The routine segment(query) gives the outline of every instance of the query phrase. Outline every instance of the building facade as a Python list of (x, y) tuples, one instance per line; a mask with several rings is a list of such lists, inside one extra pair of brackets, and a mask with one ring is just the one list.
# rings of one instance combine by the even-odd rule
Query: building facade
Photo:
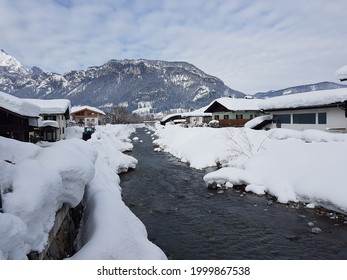
[(37, 106), (14, 96), (1, 92), (0, 93), (0, 136), (14, 139), (25, 142), (34, 141), (34, 132), (38, 127), (38, 120), (40, 112), (40, 108)]
[(67, 123), (70, 118), (71, 104), (68, 99), (54, 99), (50, 100), (36, 99), (25, 99), (26, 101), (34, 104), (40, 107), (40, 111), (39, 128), (37, 132), (41, 140), (46, 141), (52, 142), (66, 139), (66, 133)]
[(89, 106), (76, 106), (71, 108), (71, 116), (72, 118), (78, 125), (83, 126), (93, 126), (101, 124), (102, 120), (102, 118), (105, 114), (103, 111), (97, 108)]
[(209, 106), (208, 106), (204, 112), (212, 114), (212, 119), (218, 121), (220, 127), (232, 126), (233, 127), (242, 127), (250, 120), (254, 118), (263, 114), (263, 113), (259, 108), (258, 101), (253, 99), (240, 99), (225, 97), (214, 100)]

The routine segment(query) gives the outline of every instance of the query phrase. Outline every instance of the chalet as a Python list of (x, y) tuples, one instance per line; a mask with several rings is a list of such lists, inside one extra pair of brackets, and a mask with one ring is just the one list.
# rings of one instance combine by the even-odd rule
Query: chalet
[(67, 122), (70, 118), (71, 104), (68, 99), (54, 99), (50, 100), (36, 99), (23, 99), (26, 101), (36, 105), (40, 107), (40, 118), (38, 124), (39, 128), (37, 132), (41, 140), (46, 141), (52, 142), (65, 139), (66, 137), (66, 132)]
[(258, 104), (258, 100), (254, 99), (239, 99), (228, 97), (223, 97), (213, 101), (210, 105), (208, 105), (204, 112), (212, 114), (212, 119), (219, 121), (219, 127), (231, 126), (236, 127), (241, 127), (250, 120), (258, 116), (263, 114)]
[(97, 108), (89, 106), (75, 106), (71, 108), (71, 115), (73, 120), (78, 124), (82, 126), (94, 126), (100, 124), (101, 124), (101, 120), (105, 113), (101, 110)]
[(34, 140), (34, 129), (38, 127), (38, 120), (40, 112), (40, 107), (24, 100), (0, 91), (0, 136), (11, 138), (21, 141), (29, 142)]
[(272, 127), (277, 127), (288, 128), (297, 130), (316, 129), (326, 131), (346, 131), (347, 127), (347, 115), (346, 111), (347, 101), (347, 88), (341, 88), (339, 89), (316, 91), (281, 96), (265, 99), (259, 102), (259, 107), (265, 112), (272, 115), (273, 123)]

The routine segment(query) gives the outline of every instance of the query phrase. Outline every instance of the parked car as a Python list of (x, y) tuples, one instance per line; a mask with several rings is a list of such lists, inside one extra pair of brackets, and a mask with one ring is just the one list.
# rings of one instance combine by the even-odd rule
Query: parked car
[(218, 128), (219, 126), (219, 121), (217, 120), (212, 120), (208, 123), (209, 127)]
[(82, 139), (86, 141), (91, 138), (91, 135), (95, 132), (95, 128), (93, 127), (86, 127), (85, 126), (84, 131), (82, 135)]

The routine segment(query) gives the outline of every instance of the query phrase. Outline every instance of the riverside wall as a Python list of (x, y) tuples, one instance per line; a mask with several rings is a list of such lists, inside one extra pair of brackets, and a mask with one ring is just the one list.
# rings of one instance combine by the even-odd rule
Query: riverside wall
[(77, 207), (71, 208), (65, 203), (60, 210), (56, 214), (55, 223), (49, 234), (48, 243), (45, 249), (41, 253), (36, 252), (32, 252), (28, 254), (28, 258), (32, 260), (61, 260), (69, 257), (75, 253), (76, 251), (75, 241), (77, 236), (82, 216), (83, 210), (83, 206), (81, 202)]

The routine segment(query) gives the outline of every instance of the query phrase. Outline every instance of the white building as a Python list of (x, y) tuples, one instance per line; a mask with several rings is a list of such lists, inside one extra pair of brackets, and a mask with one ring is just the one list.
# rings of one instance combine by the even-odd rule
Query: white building
[(26, 101), (36, 105), (36, 106), (40, 107), (40, 114), (41, 118), (39, 121), (40, 135), (44, 141), (56, 141), (61, 140), (66, 138), (66, 132), (67, 122), (70, 118), (71, 105), (70, 100), (66, 99), (54, 99), (50, 100), (36, 99), (25, 99)]
[(347, 91), (346, 87), (341, 89), (315, 91), (288, 95), (270, 98), (259, 101), (259, 106), (264, 112), (273, 116), (273, 123), (272, 127), (277, 127), (288, 128), (297, 130), (316, 129), (326, 131), (347, 131), (347, 116), (346, 112), (347, 102)]

